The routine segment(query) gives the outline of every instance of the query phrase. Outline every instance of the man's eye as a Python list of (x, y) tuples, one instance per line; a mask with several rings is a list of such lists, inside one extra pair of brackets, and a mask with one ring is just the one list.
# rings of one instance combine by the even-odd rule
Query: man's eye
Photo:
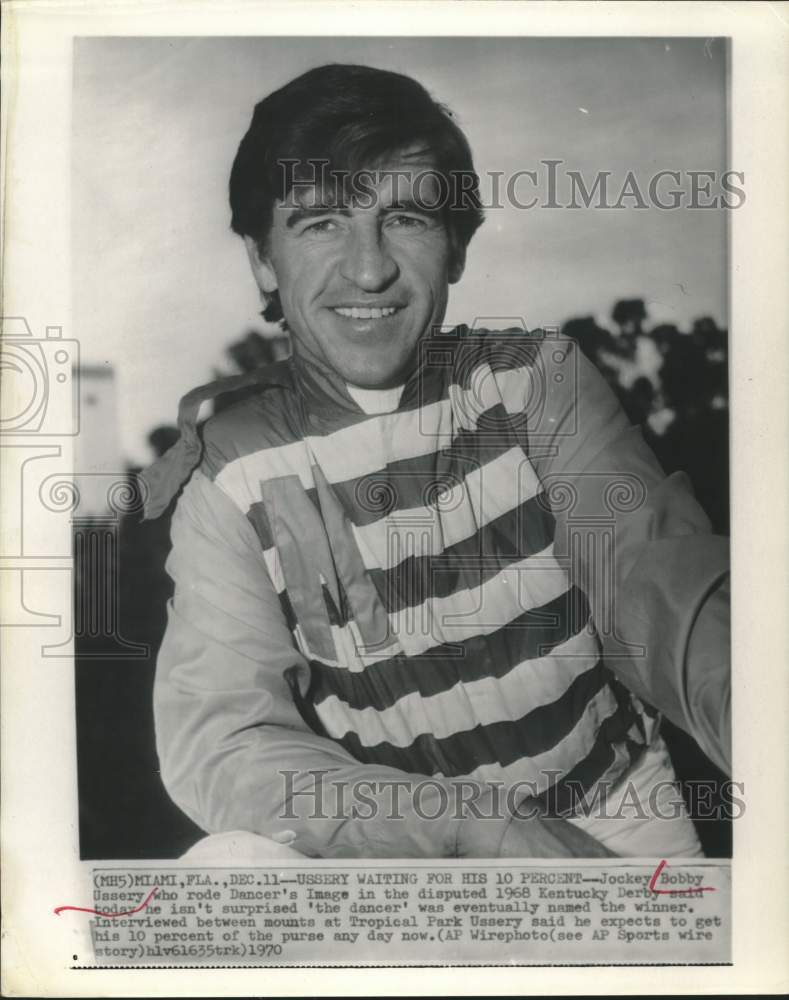
[(320, 234), (333, 232), (337, 224), (333, 219), (325, 219), (324, 220), (320, 220), (306, 226), (304, 231), (314, 234)]
[(402, 215), (394, 215), (389, 218), (389, 224), (399, 228), (405, 229), (420, 230), (426, 225), (426, 221), (420, 217), (416, 216)]

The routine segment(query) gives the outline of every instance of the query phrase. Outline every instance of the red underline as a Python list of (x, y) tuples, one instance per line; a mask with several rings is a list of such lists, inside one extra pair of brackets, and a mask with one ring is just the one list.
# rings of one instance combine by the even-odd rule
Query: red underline
[(56, 907), (53, 912), (57, 915), (64, 911), (73, 911), (89, 913), (106, 918), (116, 918), (130, 916), (140, 912), (146, 908), (158, 890), (158, 886), (155, 886), (142, 903), (133, 909), (121, 912), (104, 912), (91, 908), (82, 907), (67, 905)]
[(701, 886), (682, 889), (660, 889), (656, 888), (656, 883), (667, 863), (665, 859), (660, 861), (648, 885), (648, 889), (655, 894), (687, 894), (697, 892), (702, 892), (717, 891), (714, 887)]

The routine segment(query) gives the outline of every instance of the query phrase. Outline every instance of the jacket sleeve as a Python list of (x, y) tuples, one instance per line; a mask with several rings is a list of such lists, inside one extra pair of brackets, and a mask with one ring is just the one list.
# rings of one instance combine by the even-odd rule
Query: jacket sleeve
[(462, 819), (449, 796), (452, 782), (427, 781), (415, 801), (409, 791), (414, 777), (394, 769), (361, 764), (338, 744), (311, 731), (296, 709), (283, 673), (302, 659), (291, 639), (252, 526), (227, 496), (199, 470), (187, 484), (174, 514), (168, 571), (175, 581), (175, 594), (168, 607), (168, 625), (158, 659), (154, 695), (157, 744), (163, 781), (174, 801), (200, 826), (210, 833), (241, 829), (266, 835), (291, 830), (297, 835), (291, 846), (307, 855), (325, 857), (381, 857), (496, 856), (508, 823), (504, 818), (485, 822)]
[[(528, 433), (535, 466), (557, 519), (556, 544), (568, 560), (574, 580), (585, 590), (602, 643), (606, 663), (627, 687), (691, 735), (714, 763), (730, 772), (730, 647), (728, 591), (728, 540), (714, 535), (684, 472), (666, 476), (637, 428), (630, 425), (614, 394), (596, 369), (570, 340), (559, 345), (547, 339), (541, 351), (544, 401)], [(554, 360), (565, 353), (563, 379), (553, 379)]]

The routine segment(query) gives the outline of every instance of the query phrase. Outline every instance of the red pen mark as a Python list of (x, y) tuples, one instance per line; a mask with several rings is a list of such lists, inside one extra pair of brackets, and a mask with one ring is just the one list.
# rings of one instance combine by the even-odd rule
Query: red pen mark
[(104, 912), (91, 908), (80, 907), (68, 905), (60, 906), (54, 909), (54, 914), (59, 916), (61, 912), (69, 910), (72, 911), (84, 912), (107, 918), (116, 918), (130, 916), (140, 912), (146, 908), (158, 890), (158, 886), (155, 886), (142, 903), (135, 908), (127, 911), (119, 912)]
[(665, 859), (660, 861), (648, 884), (648, 889), (655, 894), (688, 894), (698, 892), (702, 892), (717, 891), (714, 887), (701, 886), (682, 889), (657, 889), (656, 884), (663, 870), (668, 863)]

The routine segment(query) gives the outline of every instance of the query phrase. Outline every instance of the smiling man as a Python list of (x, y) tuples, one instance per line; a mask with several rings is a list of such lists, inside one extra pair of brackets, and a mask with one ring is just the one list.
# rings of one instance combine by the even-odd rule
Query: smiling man
[[(462, 277), (469, 241), (483, 220), (470, 148), (448, 111), (411, 78), (365, 67), (327, 66), (308, 72), (260, 102), (236, 156), (230, 183), (233, 229), (243, 237), (268, 318), (287, 325), (293, 357), (229, 384), (205, 387), (186, 398), (181, 415), (182, 439), (148, 474), (150, 515), (159, 512), (187, 479), (174, 516), (169, 568), (176, 587), (157, 670), (155, 708), (162, 777), (174, 800), (208, 833), (246, 837), (245, 849), (264, 859), (286, 840), (293, 851), (320, 857), (532, 857), (698, 855), (701, 848), (679, 797), (651, 697), (719, 759), (725, 757), (717, 686), (725, 666), (722, 618), (727, 553), (679, 475), (667, 479), (599, 376), (569, 342), (516, 330), (441, 329), (450, 285)], [(199, 401), (244, 381), (256, 387), (254, 395), (207, 422), (200, 437), (193, 424)], [(571, 541), (573, 509), (584, 513), (591, 541), (609, 540), (611, 556), (603, 567)], [(709, 668), (699, 696), (676, 677), (701, 656)]]
[[(359, 184), (360, 172), (351, 174), (344, 185), (341, 173), (322, 179), (316, 168), (314, 183), (292, 187), (286, 198), (276, 204), (269, 233), (263, 239), (244, 235), (254, 275), (265, 295), (276, 293), (299, 352), (321, 362), (356, 387), (380, 389), (400, 385), (415, 362), (418, 345), (425, 332), (440, 325), (447, 307), (448, 286), (462, 276), (465, 249), (436, 208), (441, 198), (432, 163), (426, 157), (430, 150), (416, 150), (399, 153), (399, 158), (363, 175), (368, 185)], [(361, 190), (355, 199), (352, 195), (352, 179)]]

